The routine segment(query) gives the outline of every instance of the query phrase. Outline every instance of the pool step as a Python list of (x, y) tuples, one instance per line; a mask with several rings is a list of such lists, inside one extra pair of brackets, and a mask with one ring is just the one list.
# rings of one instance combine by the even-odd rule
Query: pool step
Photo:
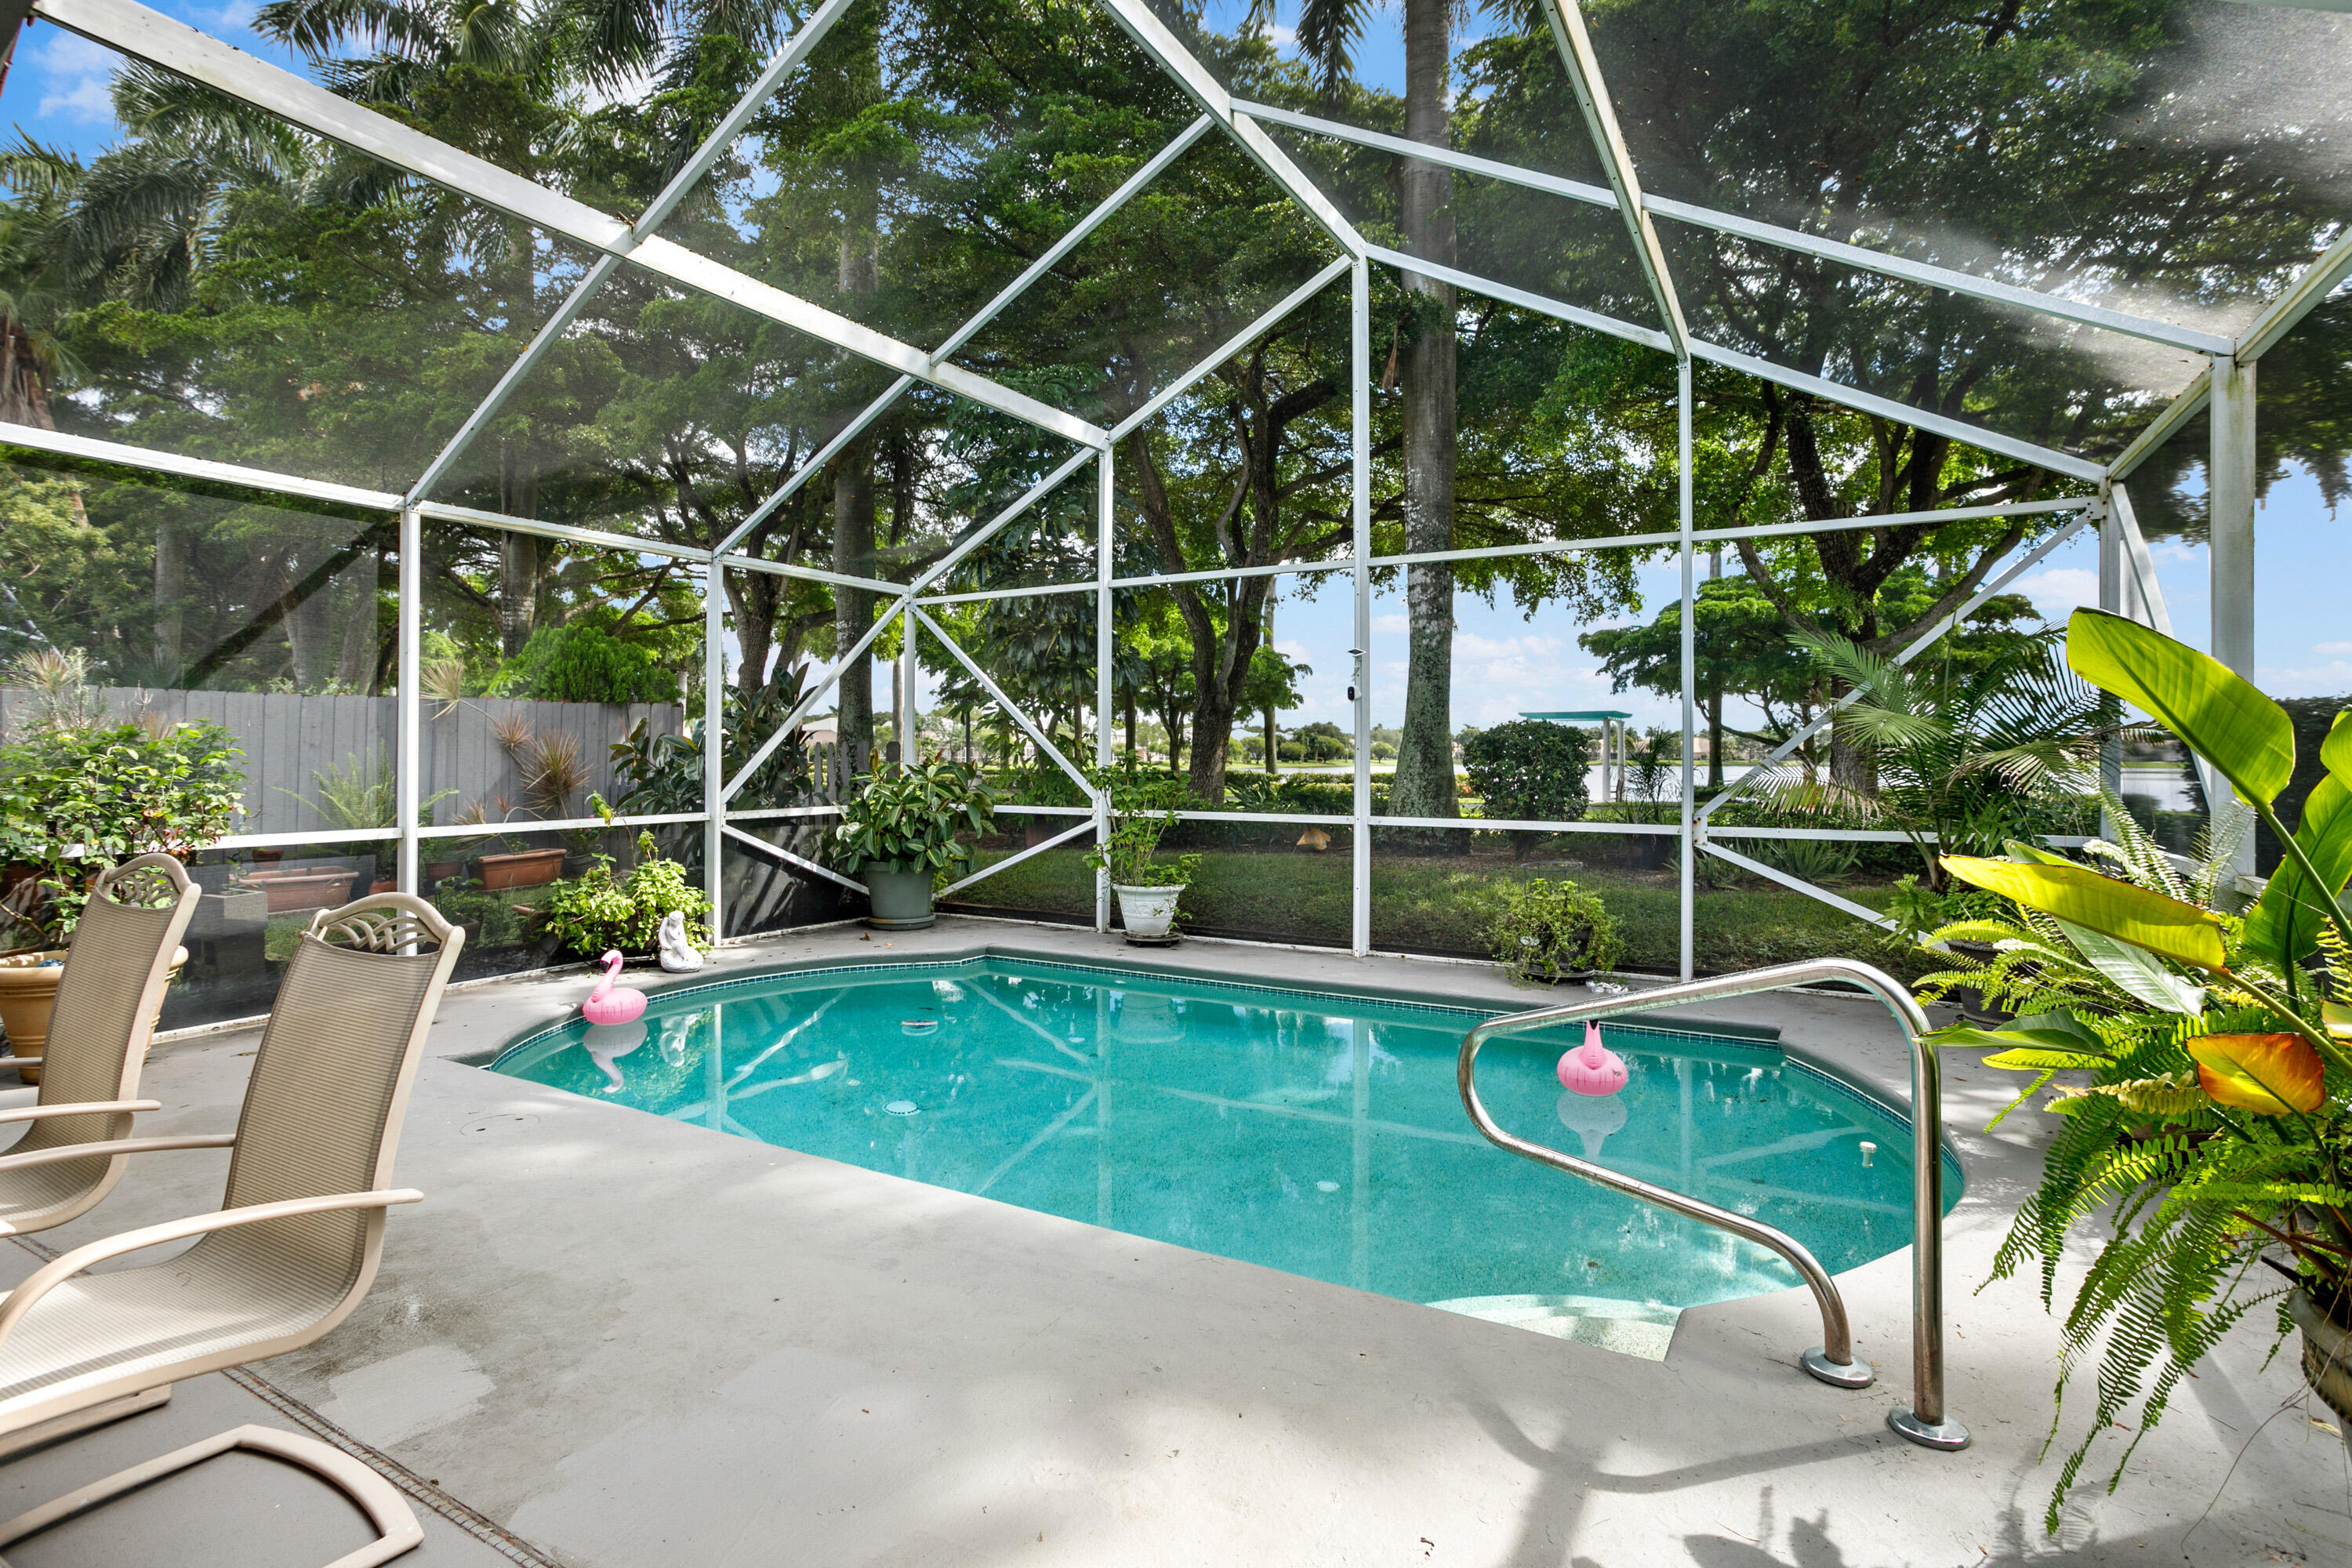
[(1679, 1313), (1675, 1310), (1616, 1299), (1580, 1296), (1550, 1296), (1526, 1294), (1471, 1297), (1426, 1303), (1436, 1309), (1578, 1342), (1646, 1360), (1664, 1361)]

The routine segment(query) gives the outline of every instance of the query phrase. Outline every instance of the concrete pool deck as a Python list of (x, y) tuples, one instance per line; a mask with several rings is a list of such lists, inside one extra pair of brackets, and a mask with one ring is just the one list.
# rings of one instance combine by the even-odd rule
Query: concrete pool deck
[[(1792, 1362), (1820, 1333), (1811, 1299), (1797, 1291), (1685, 1311), (1665, 1362), (1646, 1362), (856, 1169), (491, 1074), (458, 1062), (575, 1006), (586, 981), (570, 975), (477, 985), (447, 996), (409, 1114), (397, 1179), (428, 1196), (391, 1218), (383, 1277), (352, 1319), (311, 1349), (258, 1365), (262, 1391), (212, 1378), (186, 1386), (173, 1405), (0, 1468), (1, 1511), (245, 1418), (336, 1431), (447, 1510), (414, 1563), (637, 1565), (1444, 1563), (1573, 1568), (1874, 1568), (1883, 1564), (2352, 1562), (2352, 1481), (2339, 1438), (2312, 1425), (2291, 1355), (2263, 1368), (2268, 1333), (2242, 1326), (2142, 1446), (2118, 1494), (2081, 1490), (2056, 1541), (2040, 1528), (2053, 1467), (2039, 1465), (2058, 1337), (2029, 1279), (1979, 1289), (2012, 1207), (2036, 1177), (2043, 1119), (2022, 1114), (1982, 1134), (2015, 1079), (1952, 1060), (1947, 1121), (1969, 1187), (1947, 1223), (1948, 1405), (1977, 1441), (1957, 1456), (1914, 1448), (1882, 1424), (1909, 1392), (1907, 1249), (1839, 1278), (1876, 1386), (1847, 1394), (1806, 1379)], [(715, 972), (977, 950), (1150, 967), (1164, 963), (1260, 984), (1396, 990), (1517, 1007), (1574, 996), (1515, 988), (1484, 967), (1202, 942), (1155, 955), (1088, 932), (945, 919), (934, 931), (889, 936), (835, 927), (728, 950)], [(263, 1460), (235, 1459), (166, 1483), (187, 1510), (167, 1559), (178, 1565), (315, 1563), (362, 1538), (339, 1498)], [(1882, 1009), (1860, 999), (1785, 994), (1703, 1005), (1698, 1016), (1780, 1026), (1787, 1041), (1904, 1102), (1907, 1068)], [(140, 1120), (142, 1134), (228, 1127), (257, 1037), (247, 1031), (160, 1045), (142, 1091), (167, 1108)], [(217, 1205), (223, 1153), (152, 1154), (95, 1214), (40, 1238), (56, 1248)], [(164, 1561), (127, 1548), (156, 1526), (103, 1511), (9, 1552), (18, 1568)], [(0, 1247), (7, 1285), (37, 1266), (30, 1251)], [(332, 1527), (351, 1539), (305, 1554)]]

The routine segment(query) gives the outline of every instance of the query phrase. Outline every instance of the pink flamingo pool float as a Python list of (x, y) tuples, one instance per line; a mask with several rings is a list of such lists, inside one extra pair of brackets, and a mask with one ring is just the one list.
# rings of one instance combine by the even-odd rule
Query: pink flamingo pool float
[(1628, 1081), (1629, 1072), (1624, 1060), (1603, 1044), (1598, 1025), (1588, 1022), (1584, 1044), (1563, 1054), (1557, 1066), (1557, 1077), (1564, 1088), (1577, 1094), (1595, 1097), (1613, 1095), (1622, 1089)]
[[(616, 985), (615, 981), (624, 963), (622, 952), (615, 950), (607, 952), (600, 961), (605, 971), (582, 1008), (583, 1015), (591, 1025), (619, 1025), (634, 1022), (643, 1015), (647, 1002), (643, 993), (633, 988)], [(1622, 1063), (1619, 1068), (1621, 1082), (1622, 1079)]]

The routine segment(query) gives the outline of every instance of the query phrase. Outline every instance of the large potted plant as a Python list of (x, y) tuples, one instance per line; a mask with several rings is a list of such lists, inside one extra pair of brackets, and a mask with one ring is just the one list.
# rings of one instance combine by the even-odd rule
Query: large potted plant
[(859, 791), (843, 803), (833, 847), (835, 861), (866, 884), (872, 905), (867, 923), (879, 930), (919, 930), (934, 923), (933, 889), (939, 874), (969, 859), (971, 850), (956, 836), (966, 829), (976, 837), (992, 829), (994, 803), (992, 792), (975, 770), (956, 761), (936, 758), (909, 765), (886, 765), (858, 778)]
[(1157, 786), (1110, 781), (1107, 776), (1097, 780), (1097, 788), (1109, 788), (1113, 799), (1108, 836), (1087, 852), (1087, 864), (1108, 873), (1129, 942), (1144, 945), (1171, 942), (1182, 892), (1197, 877), (1202, 857), (1193, 852), (1165, 860), (1157, 858), (1160, 841), (1179, 819), (1170, 793), (1181, 794), (1181, 784)]
[[(8, 928), (0, 937), (20, 950), (0, 958), (0, 1022), (19, 1054), (35, 1054), (44, 1038), (67, 948), (97, 872), (141, 853), (159, 851), (184, 858), (228, 832), (240, 807), (244, 780), (229, 732), (215, 724), (114, 721), (93, 698), (80, 656), (47, 654), (18, 660), (5, 677), (8, 684), (29, 686), (38, 697), (18, 736), (0, 745), (0, 859), (14, 878), (0, 912)], [(173, 960), (174, 976), (188, 956), (182, 948)]]
[(2284, 860), (2241, 920), (2212, 908), (2232, 836), (2185, 874), (2112, 802), (2116, 843), (2094, 843), (2089, 865), (2013, 841), (2005, 858), (1944, 856), (1945, 871), (2008, 901), (2003, 918), (1964, 921), (1933, 934), (1993, 942), (1995, 960), (1950, 972), (2021, 1015), (2001, 1030), (1958, 1026), (1934, 1037), (1940, 1045), (1998, 1047), (1988, 1064), (2032, 1075), (2018, 1103), (2067, 1075), (2044, 1109), (2063, 1118), (2046, 1155), (2043, 1176), (1997, 1256), (1996, 1276), (2036, 1266), (2048, 1300), (2070, 1239), (2088, 1231), (2099, 1246), (2064, 1324), (2060, 1389), (2086, 1364), (2098, 1363), (2094, 1419), (2065, 1458), (2045, 1517), (2050, 1529), (2095, 1443), (2114, 1427), (2144, 1433), (2162, 1416), (2174, 1389), (2236, 1322), (2268, 1306), (2281, 1336), (2301, 1330), (2305, 1378), (2352, 1431), (2352, 927), (2342, 895), (2352, 868), (2352, 724), (2340, 713), (2319, 752), (2326, 769), (2289, 835), (2273, 805), (2294, 770), (2294, 728), (2285, 711), (2219, 662), (2127, 620), (2083, 609), (2069, 624), (2066, 660), (2086, 681), (2151, 715), (2215, 768), (2280, 840)]

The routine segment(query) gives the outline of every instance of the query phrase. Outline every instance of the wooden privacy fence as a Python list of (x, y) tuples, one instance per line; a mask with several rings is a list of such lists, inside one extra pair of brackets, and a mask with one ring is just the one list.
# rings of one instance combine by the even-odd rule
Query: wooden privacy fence
[[(386, 775), (395, 751), (396, 698), (146, 689), (104, 689), (110, 711), (127, 718), (145, 712), (171, 721), (209, 721), (228, 730), (243, 752), (245, 816), (234, 830), (242, 834), (322, 832), (347, 827), (320, 810), (321, 773), (366, 782)], [(428, 700), (424, 709), (421, 799), (455, 790), (432, 809), (432, 821), (447, 825), (478, 802), (491, 819), (509, 818), (520, 826), (533, 813), (525, 802), (525, 771), (500, 743), (499, 731), (521, 720), (535, 737), (568, 732), (578, 740), (586, 784), (566, 800), (562, 816), (588, 816), (584, 796), (592, 790), (611, 800), (618, 794), (609, 749), (643, 720), (653, 732), (679, 731), (684, 712), (678, 704), (564, 703), (472, 697), (446, 704)], [(0, 733), (10, 733), (30, 694), (20, 689), (0, 688)]]

